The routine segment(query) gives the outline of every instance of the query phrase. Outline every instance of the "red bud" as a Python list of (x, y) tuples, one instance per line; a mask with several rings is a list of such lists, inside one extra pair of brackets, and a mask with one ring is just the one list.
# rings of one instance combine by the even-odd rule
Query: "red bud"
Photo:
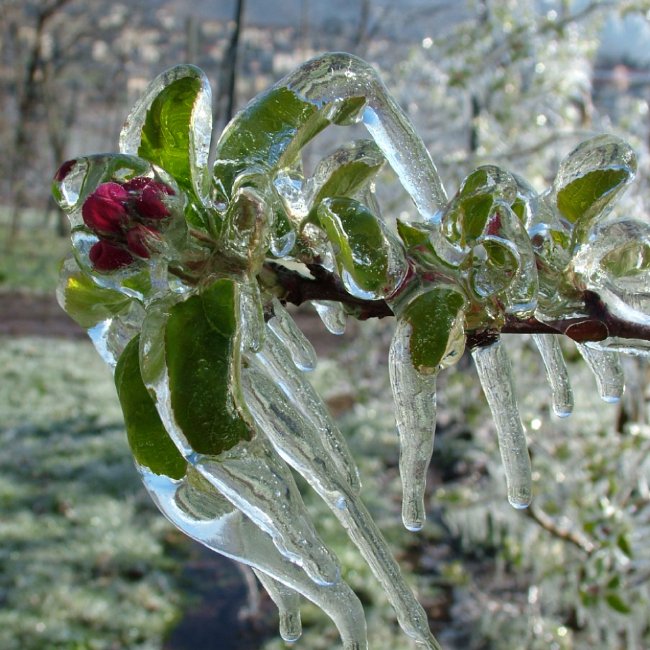
[(128, 196), (126, 191), (120, 184), (113, 182), (108, 182), (100, 185), (85, 201), (82, 208), (82, 216), (85, 224), (98, 234), (120, 234), (122, 227), (128, 222), (128, 216), (124, 203)]
[(67, 176), (76, 163), (75, 159), (69, 160), (63, 163), (59, 168), (54, 177), (55, 182), (62, 182)]
[(142, 258), (150, 258), (150, 251), (147, 244), (148, 240), (154, 238), (158, 239), (158, 234), (153, 229), (141, 224), (137, 224), (127, 232), (126, 237), (129, 250), (136, 255)]
[(112, 271), (122, 267), (130, 265), (135, 259), (129, 252), (118, 246), (106, 240), (100, 240), (91, 247), (89, 254), (89, 258), (94, 268), (99, 271)]

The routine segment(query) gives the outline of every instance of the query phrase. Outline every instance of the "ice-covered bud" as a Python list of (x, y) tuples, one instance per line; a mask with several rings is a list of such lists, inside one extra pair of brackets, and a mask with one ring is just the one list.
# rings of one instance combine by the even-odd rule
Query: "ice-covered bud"
[(63, 181), (67, 176), (76, 163), (76, 159), (72, 159), (65, 162), (61, 165), (57, 171), (54, 176), (54, 180), (59, 183), (63, 182)]
[(82, 208), (83, 221), (90, 229), (99, 234), (119, 234), (129, 218), (125, 206), (125, 201), (128, 196), (122, 185), (114, 182), (108, 182), (100, 185), (85, 201)]
[(142, 224), (137, 224), (126, 233), (126, 239), (129, 250), (134, 254), (142, 258), (149, 258), (151, 253), (149, 242), (153, 239), (159, 239), (158, 233), (153, 229)]
[(95, 270), (102, 271), (113, 271), (119, 268), (130, 265), (134, 260), (133, 256), (126, 250), (115, 244), (106, 240), (100, 240), (91, 247), (89, 254), (89, 258)]
[(135, 209), (140, 216), (145, 219), (158, 220), (166, 218), (170, 213), (169, 209), (163, 200), (165, 196), (171, 196), (175, 194), (172, 188), (165, 184), (146, 177), (137, 177), (125, 183), (123, 187), (126, 191), (135, 193), (137, 194), (134, 204)]

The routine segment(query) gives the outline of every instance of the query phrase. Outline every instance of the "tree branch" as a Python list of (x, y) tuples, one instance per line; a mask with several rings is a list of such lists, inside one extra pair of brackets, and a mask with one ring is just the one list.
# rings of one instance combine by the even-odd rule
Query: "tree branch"
[[(504, 326), (467, 331), (467, 344), (470, 348), (484, 346), (496, 340), (500, 334), (562, 334), (579, 343), (604, 340), (609, 337), (650, 341), (650, 326), (624, 320), (610, 312), (597, 293), (586, 289), (582, 294), (583, 314), (572, 318), (543, 321), (533, 317), (524, 319), (508, 314)], [(395, 315), (385, 300), (366, 300), (349, 294), (338, 276), (317, 264), (306, 265), (312, 277), (269, 260), (264, 267), (273, 277), (274, 290), (282, 301), (296, 305), (312, 300), (325, 300), (339, 302), (357, 319), (382, 318)]]

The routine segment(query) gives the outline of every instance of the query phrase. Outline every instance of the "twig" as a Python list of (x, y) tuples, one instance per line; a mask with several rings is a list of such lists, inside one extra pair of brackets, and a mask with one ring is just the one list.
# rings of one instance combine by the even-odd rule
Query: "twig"
[(526, 508), (526, 514), (542, 528), (554, 536), (572, 544), (590, 556), (596, 549), (596, 545), (583, 535), (577, 531), (561, 527), (546, 513), (533, 505)]
[[(563, 334), (577, 342), (601, 341), (609, 337), (650, 341), (650, 326), (627, 321), (611, 313), (596, 292), (585, 290), (581, 296), (583, 303), (583, 315), (571, 318), (543, 321), (533, 317), (524, 319), (509, 315), (503, 326), (467, 332), (467, 344), (470, 348), (484, 346), (496, 340), (500, 334)], [(274, 262), (266, 262), (265, 267), (275, 278), (280, 299), (288, 303), (299, 305), (310, 300), (327, 300), (339, 302), (358, 319), (382, 318), (394, 315), (389, 305), (383, 300), (364, 300), (348, 293), (338, 276), (319, 265), (308, 265), (312, 278)]]

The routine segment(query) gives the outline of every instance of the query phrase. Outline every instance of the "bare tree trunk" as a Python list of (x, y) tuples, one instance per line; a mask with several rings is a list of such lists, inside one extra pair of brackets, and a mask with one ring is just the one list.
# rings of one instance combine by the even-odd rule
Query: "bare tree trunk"
[(18, 105), (18, 115), (12, 152), (14, 161), (10, 170), (10, 189), (12, 196), (12, 212), (9, 232), (6, 242), (6, 250), (11, 249), (19, 231), (21, 210), (28, 204), (28, 184), (25, 179), (23, 161), (28, 158), (31, 138), (32, 121), (37, 111), (41, 92), (41, 83), (38, 78), (43, 66), (43, 46), (46, 26), (49, 19), (71, 0), (56, 0), (40, 9), (36, 21), (34, 41), (30, 50), (25, 69), (26, 70)]
[(236, 4), (235, 19), (235, 23), (228, 49), (224, 69), (224, 77), (225, 81), (224, 88), (226, 103), (225, 109), (223, 115), (223, 122), (228, 123), (233, 117), (236, 98), (237, 61), (244, 9), (244, 0), (237, 0)]

